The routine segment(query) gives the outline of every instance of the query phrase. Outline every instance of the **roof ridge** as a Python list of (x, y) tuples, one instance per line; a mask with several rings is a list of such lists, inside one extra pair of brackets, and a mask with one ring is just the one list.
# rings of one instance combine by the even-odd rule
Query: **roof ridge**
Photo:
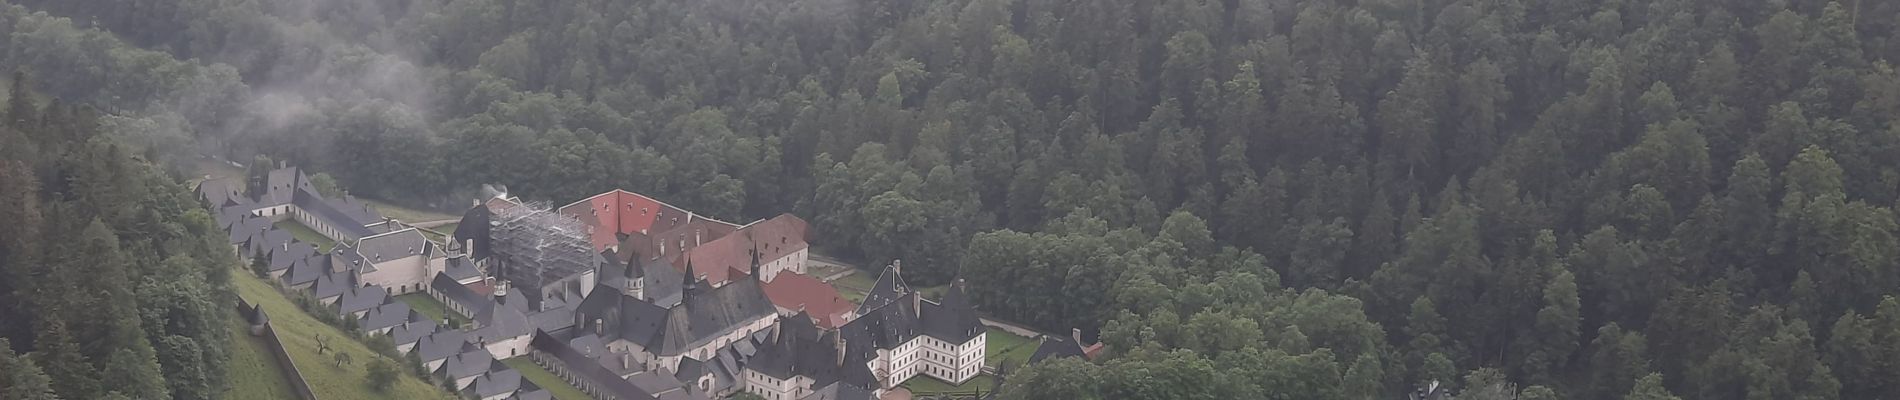
[(386, 232), (363, 237), (357, 240), (360, 247), (361, 241), (404, 232), (409, 231), (416, 231), (417, 235), (421, 235), (419, 228), (405, 224), (404, 225), (409, 227), (403, 229)]

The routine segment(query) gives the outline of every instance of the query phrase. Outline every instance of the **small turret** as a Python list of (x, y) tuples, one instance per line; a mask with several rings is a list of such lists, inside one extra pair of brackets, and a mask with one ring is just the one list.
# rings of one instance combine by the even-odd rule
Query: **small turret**
[(626, 263), (623, 278), (623, 294), (638, 299), (644, 299), (643, 294), (643, 282), (638, 265), (642, 261), (636, 252), (631, 259)]
[(749, 252), (751, 257), (750, 272), (753, 278), (754, 279), (762, 283), (767, 282), (767, 279), (763, 276), (762, 271), (759, 252), (754, 246)]

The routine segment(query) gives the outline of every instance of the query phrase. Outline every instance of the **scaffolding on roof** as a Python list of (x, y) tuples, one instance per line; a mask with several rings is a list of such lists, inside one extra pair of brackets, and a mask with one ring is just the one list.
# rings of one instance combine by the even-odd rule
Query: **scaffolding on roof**
[(533, 203), (518, 207), (511, 207), (499, 210), (491, 221), (493, 256), (498, 263), (497, 274), (533, 298), (540, 298), (542, 290), (560, 290), (558, 286), (550, 287), (569, 278), (595, 269), (600, 261), (599, 255), (593, 253), (586, 226), (576, 219), (551, 211), (546, 204)]

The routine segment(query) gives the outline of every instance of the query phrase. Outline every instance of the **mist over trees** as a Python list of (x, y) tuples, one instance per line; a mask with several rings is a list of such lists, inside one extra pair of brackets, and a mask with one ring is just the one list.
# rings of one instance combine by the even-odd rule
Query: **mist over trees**
[(725, 218), (742, 219), (791, 210), (809, 219), (822, 251), (872, 263), (904, 258), (907, 276), (925, 287), (963, 276), (981, 310), (1055, 332), (1081, 327), (1110, 345), (1107, 361), (1042, 363), (1010, 374), (1003, 398), (1387, 398), (1434, 379), (1479, 395), (1531, 398), (1869, 398), (1895, 391), (1900, 354), (1900, 243), (1900, 123), (1900, 3), (1879, 1), (1297, 0), (803, 0), (782, 2), (554, 0), (12, 0), (0, 21), (8, 36), (0, 66), (25, 69), (51, 95), (108, 110), (100, 129), (150, 144), (150, 158), (175, 158), (205, 151), (240, 160), (260, 152), (329, 173), (352, 192), (407, 202), (456, 205), (454, 193), (493, 181), (531, 198), (563, 201), (622, 187)]

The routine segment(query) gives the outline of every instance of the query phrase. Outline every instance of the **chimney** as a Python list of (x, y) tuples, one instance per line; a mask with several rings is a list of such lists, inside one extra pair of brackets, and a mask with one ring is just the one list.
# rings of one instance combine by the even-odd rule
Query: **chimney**
[(603, 335), (603, 327), (604, 323), (602, 319), (596, 318), (594, 321), (594, 332), (597, 337)]
[(498, 281), (494, 287), (493, 295), (495, 303), (502, 305), (506, 305), (507, 285), (506, 281)]
[(841, 330), (840, 332), (835, 332), (831, 335), (834, 339), (835, 348), (837, 349), (837, 365), (841, 366), (844, 365), (847, 355), (847, 347)]
[(901, 259), (894, 259), (890, 265), (893, 271), (897, 272), (901, 274)]
[(622, 353), (621, 356), (622, 365), (622, 369), (631, 369), (630, 362), (630, 354), (626, 353)]
[(1074, 341), (1078, 346), (1082, 346), (1084, 342), (1080, 339), (1081, 337), (1081, 332), (1079, 328), (1072, 328), (1072, 336), (1071, 336)]

